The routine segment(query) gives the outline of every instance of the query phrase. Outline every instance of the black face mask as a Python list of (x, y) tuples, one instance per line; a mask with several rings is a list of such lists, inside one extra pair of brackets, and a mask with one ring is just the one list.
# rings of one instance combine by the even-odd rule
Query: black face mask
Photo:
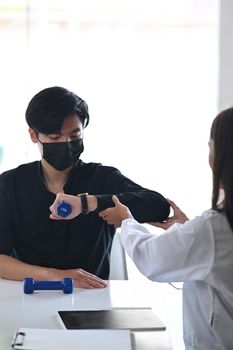
[(66, 142), (61, 142), (43, 143), (39, 140), (43, 147), (43, 158), (54, 168), (61, 171), (75, 164), (79, 158), (84, 149), (83, 143), (83, 139), (79, 139), (75, 140)]

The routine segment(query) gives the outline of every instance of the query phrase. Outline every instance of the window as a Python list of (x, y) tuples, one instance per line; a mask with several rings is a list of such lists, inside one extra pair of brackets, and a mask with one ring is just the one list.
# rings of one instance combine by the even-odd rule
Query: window
[(211, 176), (207, 161), (208, 155), (208, 141), (210, 124), (216, 113), (217, 57), (217, 33), (218, 1), (208, 0), (114, 0), (57, 0), (0, 1), (1, 82), (0, 87), (1, 95), (0, 116), (3, 126), (0, 131), (0, 142), (2, 150), (1, 172), (24, 162), (40, 158), (37, 147), (30, 142), (24, 117), (25, 109), (31, 97), (40, 90), (49, 86), (60, 85), (72, 90), (86, 100), (90, 109), (90, 124), (84, 134), (85, 149), (83, 160), (100, 162), (118, 167), (124, 174), (146, 187), (155, 189), (177, 202), (190, 217), (207, 208), (210, 204)]

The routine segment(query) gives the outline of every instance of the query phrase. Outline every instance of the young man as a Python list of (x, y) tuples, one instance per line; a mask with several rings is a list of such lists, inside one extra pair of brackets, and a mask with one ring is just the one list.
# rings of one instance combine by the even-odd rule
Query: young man
[[(131, 181), (114, 168), (95, 163), (84, 163), (79, 158), (83, 150), (83, 130), (88, 125), (89, 117), (87, 104), (79, 97), (73, 93), (61, 87), (52, 87), (41, 91), (32, 98), (26, 111), (26, 117), (32, 142), (38, 145), (42, 160), (25, 164), (4, 173), (0, 176), (0, 277), (8, 279), (21, 280), (26, 277), (31, 277), (37, 280), (55, 280), (70, 277), (74, 279), (76, 286), (87, 288), (105, 287), (106, 283), (101, 279), (108, 279), (109, 273), (109, 258), (112, 241), (115, 231), (114, 226), (108, 224), (97, 214), (102, 210), (112, 205), (112, 195), (116, 194), (124, 204), (128, 206), (138, 222), (163, 221), (169, 216), (169, 204), (159, 193), (145, 189)], [(49, 208), (54, 201), (57, 193), (63, 193), (74, 195), (83, 194), (78, 198), (81, 215), (69, 221), (63, 220), (51, 220)]]

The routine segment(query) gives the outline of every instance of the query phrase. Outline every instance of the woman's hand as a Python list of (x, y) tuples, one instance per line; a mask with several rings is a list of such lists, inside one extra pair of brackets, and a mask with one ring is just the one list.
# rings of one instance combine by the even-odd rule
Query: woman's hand
[(166, 221), (162, 222), (150, 222), (149, 224), (166, 230), (167, 229), (175, 223), (182, 223), (182, 224), (189, 220), (188, 218), (172, 200), (167, 199), (168, 202), (171, 206), (173, 210), (174, 214), (173, 216), (168, 218)]
[(132, 218), (133, 217), (130, 211), (127, 206), (123, 205), (116, 196), (113, 196), (112, 199), (115, 205), (115, 207), (108, 208), (104, 210), (99, 213), (99, 216), (103, 218), (108, 224), (113, 225), (116, 227), (114, 228), (120, 227), (123, 220), (128, 218)]

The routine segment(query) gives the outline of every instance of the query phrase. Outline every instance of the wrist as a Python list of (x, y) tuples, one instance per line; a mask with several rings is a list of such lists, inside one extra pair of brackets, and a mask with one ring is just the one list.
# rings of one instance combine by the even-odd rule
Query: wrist
[(59, 280), (63, 278), (62, 273), (63, 271), (60, 270), (55, 268), (49, 268), (48, 267), (47, 272), (45, 280)]
[(83, 214), (87, 214), (96, 210), (98, 206), (98, 201), (96, 196), (92, 195), (88, 195), (88, 193), (81, 193), (83, 194), (78, 194), (77, 197), (79, 198), (81, 206), (81, 213)]
[(83, 194), (79, 194), (78, 196), (81, 202), (81, 206), (82, 210), (81, 213), (85, 215), (89, 213), (89, 207), (87, 197), (88, 194), (86, 193), (81, 193)]
[(96, 210), (98, 206), (98, 202), (96, 196), (91, 195), (87, 195), (88, 209), (91, 213), (92, 212)]
[(132, 218), (133, 218), (132, 214), (127, 214), (129, 213), (126, 214), (121, 216), (121, 221), (126, 220)]

